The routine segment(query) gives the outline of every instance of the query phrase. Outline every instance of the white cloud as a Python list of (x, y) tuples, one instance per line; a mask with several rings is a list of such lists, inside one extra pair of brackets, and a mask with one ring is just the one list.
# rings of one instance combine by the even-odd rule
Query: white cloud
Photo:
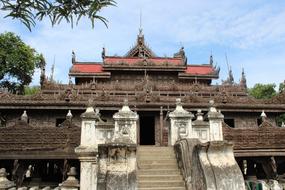
[[(52, 28), (50, 23), (46, 20), (40, 23), (31, 33), (22, 25), (17, 21), (13, 21), (10, 19), (0, 19), (1, 24), (0, 28), (0, 32), (6, 31), (12, 31), (18, 33), (29, 44), (40, 52), (42, 52), (47, 60), (48, 64), (47, 72), (49, 72), (55, 55), (56, 59), (56, 67), (55, 69), (56, 79), (64, 82), (68, 81), (68, 71), (71, 65), (71, 51), (75, 49), (77, 59), (81, 61), (101, 61), (101, 50), (104, 45), (109, 55), (117, 54), (122, 56), (135, 42), (138, 31), (140, 10), (142, 10), (142, 23), (146, 39), (150, 46), (158, 55), (162, 56), (166, 54), (170, 56), (179, 49), (180, 43), (184, 45), (187, 51), (191, 47), (189, 56), (194, 57), (193, 52), (202, 56), (207, 55), (204, 60), (208, 60), (209, 52), (198, 52), (212, 49), (218, 56), (219, 62), (223, 62), (224, 52), (231, 49), (235, 55), (232, 58), (233, 67), (239, 75), (242, 66), (249, 67), (252, 65), (259, 68), (261, 73), (262, 68), (267, 68), (267, 63), (259, 58), (257, 49), (268, 49), (267, 53), (272, 54), (269, 60), (274, 60), (284, 71), (284, 66), (279, 64), (284, 60), (283, 55), (277, 55), (273, 53), (272, 47), (279, 47), (279, 52), (285, 49), (284, 45), (285, 39), (285, 25), (283, 24), (285, 16), (285, 8), (284, 3), (273, 3), (266, 1), (253, 0), (249, 2), (244, 0), (236, 1), (228, 1), (224, 0), (218, 1), (207, 0), (203, 1), (185, 0), (178, 1), (168, 0), (140, 0), (136, 1), (118, 0), (117, 7), (107, 7), (100, 13), (110, 21), (108, 30), (102, 23), (97, 22), (94, 29), (91, 29), (91, 23), (86, 19), (81, 20), (80, 24), (72, 29), (69, 24), (63, 23)], [(272, 80), (281, 80), (281, 74), (273, 74)], [(251, 57), (248, 53), (244, 58), (244, 51), (253, 52)], [(257, 82), (258, 78), (254, 77), (249, 79)], [(35, 84), (39, 80), (36, 74), (36, 80)], [(0, 18), (4, 14), (0, 12)]]

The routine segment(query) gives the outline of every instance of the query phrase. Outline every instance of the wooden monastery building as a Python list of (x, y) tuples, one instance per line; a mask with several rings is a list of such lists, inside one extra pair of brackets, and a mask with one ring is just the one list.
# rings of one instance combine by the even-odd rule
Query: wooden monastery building
[(275, 118), (285, 112), (285, 94), (282, 93), (268, 100), (258, 100), (248, 95), (247, 90), (245, 72), (241, 73), (240, 81), (236, 84), (230, 71), (228, 78), (219, 85), (213, 85), (212, 80), (219, 78), (219, 68), (213, 65), (213, 56), (209, 56), (209, 63), (198, 65), (191, 64), (185, 54), (183, 47), (171, 57), (159, 57), (146, 45), (144, 36), (141, 29), (136, 40), (136, 44), (123, 56), (108, 56), (103, 48), (101, 62), (80, 62), (72, 52), (72, 65), (68, 75), (76, 81), (68, 84), (57, 84), (46, 79), (43, 67), (42, 69), (41, 84), (41, 91), (34, 95), (25, 96), (6, 93), (0, 93), (0, 168), (5, 167), (10, 174), (20, 173), (31, 164), (35, 170), (34, 174), (36, 179), (47, 183), (61, 182), (66, 176), (68, 166), (75, 166), (79, 171), (79, 162), (74, 150), (80, 143), (81, 114), (85, 111), (89, 100), (93, 100), (97, 113), (100, 113), (101, 121), (97, 126), (106, 132), (107, 139), (113, 125), (113, 116), (122, 106), (125, 99), (127, 99), (129, 107), (140, 116), (137, 125), (137, 145), (169, 146), (169, 130), (170, 122), (168, 116), (170, 112), (174, 110), (176, 98), (180, 98), (184, 109), (196, 115), (200, 109), (199, 114), (205, 115), (209, 107), (209, 101), (213, 100), (216, 107), (224, 116), (223, 131), (224, 139), (233, 142), (235, 157), (242, 171), (246, 165), (247, 170), (244, 175), (263, 179), (272, 175), (282, 176), (285, 171), (285, 129), (277, 125)]

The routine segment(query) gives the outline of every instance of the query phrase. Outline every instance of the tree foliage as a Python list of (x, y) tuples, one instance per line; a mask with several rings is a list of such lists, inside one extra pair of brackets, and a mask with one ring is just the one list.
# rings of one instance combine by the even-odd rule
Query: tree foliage
[(0, 34), (0, 86), (3, 88), (8, 88), (9, 92), (23, 94), (24, 92), (24, 86), (29, 84), (32, 80), (32, 76), (34, 72), (35, 67), (39, 65), (43, 58), (43, 56), (38, 54), (34, 49), (27, 45), (21, 40), (19, 36), (16, 36), (14, 33), (9, 32)]
[(258, 83), (254, 85), (254, 87), (249, 89), (249, 94), (254, 97), (258, 99), (267, 99), (271, 98), (276, 95), (276, 91), (275, 89), (276, 85), (274, 84), (262, 84)]
[(75, 22), (77, 24), (79, 20), (83, 17), (88, 17), (92, 24), (93, 28), (95, 20), (99, 20), (103, 22), (107, 27), (107, 19), (97, 14), (103, 8), (109, 6), (113, 6), (117, 3), (113, 0), (0, 0), (0, 9), (9, 12), (5, 17), (10, 17), (14, 19), (19, 19), (22, 23), (26, 25), (29, 30), (36, 25), (36, 21), (41, 21), (45, 18), (48, 17), (52, 25), (59, 24), (63, 19), (72, 25), (72, 27)]
[(32, 95), (36, 94), (40, 91), (40, 87), (38, 86), (25, 86), (24, 89), (24, 94), (27, 95)]

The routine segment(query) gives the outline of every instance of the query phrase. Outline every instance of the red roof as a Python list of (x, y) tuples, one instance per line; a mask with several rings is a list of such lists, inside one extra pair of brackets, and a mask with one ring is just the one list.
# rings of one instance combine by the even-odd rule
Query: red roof
[(74, 64), (72, 67), (72, 72), (88, 73), (98, 73), (103, 72), (102, 64)]
[(211, 74), (215, 71), (213, 67), (211, 65), (203, 66), (189, 65), (191, 66), (187, 66), (187, 68), (185, 72), (185, 73), (189, 74), (193, 74), (204, 75)]
[[(133, 64), (141, 62), (145, 61), (144, 60), (144, 58), (135, 58), (117, 57), (106, 57), (104, 60), (105, 63), (108, 64), (117, 64), (122, 63)], [(167, 62), (168, 63), (176, 65), (184, 64), (183, 63), (181, 58), (147, 58), (146, 61), (149, 62), (151, 62), (160, 65)]]

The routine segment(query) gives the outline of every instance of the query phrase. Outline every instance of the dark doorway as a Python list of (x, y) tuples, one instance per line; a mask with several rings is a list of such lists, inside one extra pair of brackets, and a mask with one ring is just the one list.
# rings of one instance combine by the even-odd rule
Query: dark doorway
[(140, 145), (155, 145), (155, 120), (153, 116), (140, 116)]

